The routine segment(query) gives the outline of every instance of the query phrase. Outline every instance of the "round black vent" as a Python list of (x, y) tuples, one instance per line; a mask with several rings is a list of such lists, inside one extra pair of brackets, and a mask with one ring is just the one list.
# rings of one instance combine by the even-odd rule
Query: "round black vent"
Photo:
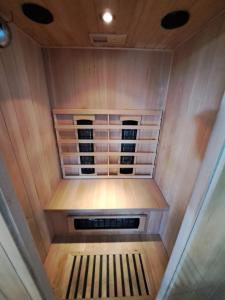
[(161, 26), (166, 29), (174, 29), (180, 27), (184, 25), (188, 22), (190, 15), (188, 11), (182, 10), (178, 10), (180, 11), (175, 11), (171, 12), (164, 16), (161, 22)]
[(22, 5), (22, 10), (25, 16), (29, 18), (31, 20), (37, 23), (44, 24), (48, 24), (53, 22), (53, 16), (51, 12), (47, 9), (37, 4), (33, 3), (25, 3), (23, 4)]

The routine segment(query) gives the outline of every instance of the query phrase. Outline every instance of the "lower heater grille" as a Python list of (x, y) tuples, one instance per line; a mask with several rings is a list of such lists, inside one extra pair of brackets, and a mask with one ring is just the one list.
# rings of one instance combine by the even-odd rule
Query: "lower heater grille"
[(128, 232), (132, 233), (143, 232), (145, 231), (146, 221), (146, 215), (134, 215), (126, 216), (128, 215), (104, 216), (99, 216), (68, 216), (68, 228), (71, 233), (78, 231), (85, 231), (88, 233), (92, 232), (99, 233), (106, 232), (104, 233), (115, 232), (119, 232), (121, 233)]
[(115, 297), (150, 296), (150, 287), (145, 264), (144, 255), (140, 253), (127, 253), (125, 254), (80, 255), (74, 255), (72, 261), (70, 272), (69, 280), (66, 292), (66, 299), (91, 299)]
[(118, 218), (106, 218), (78, 219), (74, 218), (74, 225), (75, 229), (80, 230), (99, 230), (104, 229), (102, 230), (113, 229), (138, 229), (140, 221), (140, 219), (138, 218), (120, 218), (116, 217)]

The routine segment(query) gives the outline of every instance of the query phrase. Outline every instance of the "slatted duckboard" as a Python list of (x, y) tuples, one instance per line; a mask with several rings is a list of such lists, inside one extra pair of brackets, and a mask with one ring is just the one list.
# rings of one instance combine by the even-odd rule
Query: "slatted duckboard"
[(67, 277), (68, 282), (65, 288), (64, 299), (93, 299), (131, 297), (144, 297), (151, 298), (151, 288), (147, 272), (146, 271), (145, 258), (143, 253), (124, 253), (123, 254), (77, 255), (73, 255), (70, 258), (70, 262)]
[(148, 178), (152, 178), (155, 164), (161, 124), (162, 114), (162, 110), (147, 110), (143, 111), (131, 110), (89, 110), (67, 109), (54, 109), (53, 112), (55, 129), (61, 165), (62, 173), (64, 178), (74, 178), (81, 177), (90, 178), (97, 177), (110, 178), (114, 177), (127, 178), (133, 177)]

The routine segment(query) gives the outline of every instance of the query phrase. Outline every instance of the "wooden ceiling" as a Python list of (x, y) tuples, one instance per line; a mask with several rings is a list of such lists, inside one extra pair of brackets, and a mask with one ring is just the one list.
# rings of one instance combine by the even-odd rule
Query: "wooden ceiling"
[[(27, 2), (23, 0), (0, 0), (0, 9), (6, 14), (13, 13), (14, 22), (25, 32), (39, 42), (42, 46), (51, 47), (92, 47), (89, 38), (89, 33), (110, 33), (127, 34), (125, 48), (138, 48), (173, 49), (196, 32), (202, 29), (207, 22), (225, 9), (225, 0), (44, 0), (26, 1), (37, 3), (49, 9), (54, 14), (54, 22), (48, 25), (37, 24), (26, 18), (21, 11), (21, 3)], [(184, 26), (180, 28), (172, 30), (165, 30), (160, 26), (161, 18), (169, 12), (180, 9), (188, 10), (191, 15), (189, 22)], [(99, 16), (106, 9), (110, 9), (115, 17), (113, 24), (109, 25), (104, 25)]]

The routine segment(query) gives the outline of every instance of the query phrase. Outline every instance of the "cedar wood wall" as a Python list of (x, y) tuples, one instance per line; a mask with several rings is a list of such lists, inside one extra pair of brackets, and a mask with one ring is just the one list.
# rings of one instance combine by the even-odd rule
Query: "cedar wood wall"
[[(171, 252), (202, 161), (224, 88), (225, 76), (225, 62), (224, 58), (225, 40), (224, 35), (225, 29), (224, 14), (209, 24), (205, 29), (183, 44), (175, 51), (168, 93), (166, 111), (156, 172), (156, 180), (170, 206), (170, 211), (164, 218), (161, 230), (162, 238), (168, 252)], [(10, 171), (18, 197), (22, 205), (42, 259), (46, 255), (51, 239), (46, 223), (42, 208), (50, 198), (59, 181), (58, 159), (56, 151), (41, 52), (39, 46), (13, 26), (13, 41), (9, 47), (0, 51), (1, 63), (0, 119), (1, 125), (1, 151)], [(165, 109), (167, 92), (172, 56), (171, 52), (166, 51), (90, 50), (60, 49), (43, 49), (51, 102), (54, 108), (88, 108), (139, 109), (143, 108), (156, 109)]]
[(58, 160), (51, 118), (51, 114), (42, 57), (41, 48), (32, 40), (14, 26), (12, 26), (12, 43), (6, 48), (0, 50), (0, 151), (5, 161), (11, 176), (17, 196), (23, 208), (28, 223), (42, 260), (45, 259), (51, 240), (51, 236), (47, 226), (43, 209), (44, 205), (49, 201), (59, 181), (60, 175), (58, 164)]

